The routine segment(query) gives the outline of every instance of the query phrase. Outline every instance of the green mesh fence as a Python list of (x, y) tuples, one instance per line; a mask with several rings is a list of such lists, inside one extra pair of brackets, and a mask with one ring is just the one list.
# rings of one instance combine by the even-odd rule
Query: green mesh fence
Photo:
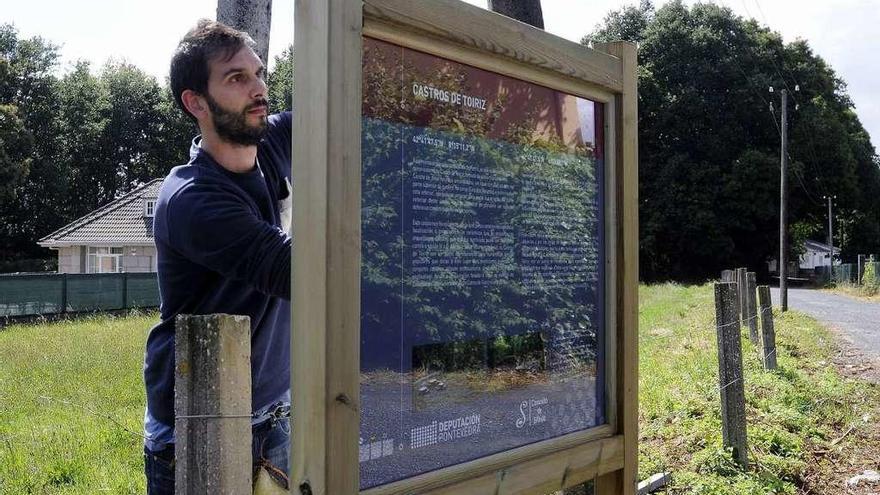
[(840, 284), (845, 284), (852, 283), (854, 280), (853, 276), (855, 271), (853, 265), (854, 264), (842, 264), (833, 267), (833, 274), (834, 282)]
[(47, 314), (60, 312), (63, 302), (63, 281), (61, 275), (20, 275), (0, 276), (0, 316), (15, 316)]
[(158, 306), (159, 300), (159, 294), (157, 278), (155, 273), (129, 273), (127, 281), (127, 307), (153, 307)]
[(89, 311), (123, 309), (123, 299), (123, 292), (124, 282), (122, 274), (92, 274), (76, 275), (70, 274), (68, 278), (68, 307), (70, 311)]
[(65, 312), (99, 311), (116, 310), (140, 307), (157, 307), (159, 303), (158, 281), (155, 272), (119, 274), (72, 274), (16, 275), (0, 276), (0, 317), (8, 317), (55, 314)]

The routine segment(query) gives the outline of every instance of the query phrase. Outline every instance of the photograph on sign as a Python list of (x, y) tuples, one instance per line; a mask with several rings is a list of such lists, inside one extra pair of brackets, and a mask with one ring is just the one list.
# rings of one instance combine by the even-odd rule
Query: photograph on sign
[(606, 423), (605, 384), (605, 280), (604, 104), (372, 38), (364, 38), (362, 127), (361, 416), (359, 447), (361, 489), (379, 486)]

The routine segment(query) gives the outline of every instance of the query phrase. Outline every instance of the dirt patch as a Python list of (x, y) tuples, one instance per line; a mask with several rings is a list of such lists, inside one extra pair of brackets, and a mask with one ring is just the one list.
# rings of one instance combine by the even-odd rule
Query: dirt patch
[[(880, 483), (870, 483), (862, 482), (855, 486), (849, 486), (846, 481), (868, 470), (880, 471), (880, 403), (876, 402), (861, 404), (866, 411), (856, 423), (843, 425), (834, 432), (834, 437), (827, 443), (808, 446), (808, 467), (800, 484), (800, 493), (814, 495), (869, 495), (880, 495)], [(880, 388), (880, 359), (875, 355), (860, 351), (839, 329), (830, 327), (835, 339), (832, 365), (846, 378), (866, 382), (866, 386)]]
[[(847, 335), (839, 329), (833, 326), (829, 326), (835, 338), (835, 351), (833, 359), (833, 363), (840, 372), (848, 378), (859, 379), (867, 381), (880, 386), (880, 358), (877, 354), (865, 352), (856, 347)], [(880, 486), (877, 492), (880, 493)]]
[(809, 446), (808, 466), (800, 487), (800, 493), (815, 495), (864, 495), (880, 493), (880, 483), (870, 483), (862, 482), (855, 486), (848, 486), (847, 480), (868, 470), (880, 471), (880, 417), (876, 416), (880, 411), (875, 411), (875, 414), (869, 415), (857, 424), (849, 426), (829, 443), (823, 446)]

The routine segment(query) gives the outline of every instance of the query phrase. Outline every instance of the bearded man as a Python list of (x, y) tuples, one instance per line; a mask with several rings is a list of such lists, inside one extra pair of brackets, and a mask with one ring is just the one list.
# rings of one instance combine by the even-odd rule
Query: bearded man
[(151, 331), (146, 346), (144, 374), (147, 396), (144, 458), (149, 494), (174, 494), (174, 371), (175, 319), (178, 314), (224, 313), (250, 316), (251, 330), (253, 457), (254, 468), (261, 467), (287, 473), (289, 452), (290, 295), (291, 113), (269, 115), (264, 65), (253, 50), (254, 42), (248, 35), (217, 22), (202, 20), (183, 37), (170, 64), (170, 85), (178, 107), (196, 122), (201, 134), (192, 141), (190, 162), (172, 169), (161, 186), (155, 210), (154, 236), (157, 247), (161, 321)]

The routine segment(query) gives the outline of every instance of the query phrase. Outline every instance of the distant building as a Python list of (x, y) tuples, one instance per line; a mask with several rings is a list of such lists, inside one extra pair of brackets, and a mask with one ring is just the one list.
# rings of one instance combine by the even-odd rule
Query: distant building
[[(823, 243), (811, 240), (806, 240), (803, 245), (804, 253), (800, 256), (798, 264), (798, 269), (813, 272), (817, 267), (830, 266), (832, 265), (831, 257), (829, 251), (829, 246)], [(768, 262), (768, 268), (771, 273), (778, 273), (777, 266), (777, 260), (774, 259)], [(840, 249), (835, 246), (833, 253), (836, 259), (840, 257)], [(794, 269), (794, 262), (790, 262), (790, 269)]]
[[(800, 258), (800, 269), (813, 269), (822, 266), (831, 266), (832, 262), (829, 252), (830, 247), (825, 244), (810, 240), (804, 241), (804, 253)], [(836, 259), (840, 257), (840, 249), (835, 247), (833, 253)]]
[(39, 240), (38, 245), (58, 251), (58, 273), (93, 273), (156, 272), (156, 251), (153, 233), (153, 226), (155, 206), (162, 179), (155, 179), (100, 208), (76, 220)]

